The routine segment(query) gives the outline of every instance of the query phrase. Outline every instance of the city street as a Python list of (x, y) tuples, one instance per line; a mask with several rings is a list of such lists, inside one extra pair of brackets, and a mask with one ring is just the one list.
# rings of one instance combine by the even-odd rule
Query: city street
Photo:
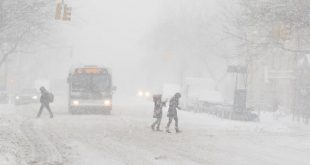
[(86, 0), (0, 0), (0, 165), (310, 165), (310, 0), (305, 0), (164, 0)]
[[(1, 107), (0, 127), (1, 131), (0, 138), (0, 165), (20, 165), (24, 164), (43, 165), (80, 165), (125, 164), (140, 165), (153, 164), (173, 164), (177, 165), (200, 164), (225, 165), (230, 164), (247, 165), (251, 164), (260, 165), (290, 165), (294, 164), (305, 165), (309, 164), (310, 144), (310, 127), (302, 124), (292, 123), (286, 117), (276, 122), (267, 114), (262, 114), (266, 117), (258, 123), (223, 120), (204, 114), (197, 114), (189, 112), (180, 112), (180, 127), (183, 133), (152, 132), (150, 128), (152, 112), (152, 105), (150, 101), (150, 105), (131, 105), (115, 106), (112, 115), (72, 115), (68, 114), (65, 107), (59, 104), (52, 107), (55, 112), (55, 119), (49, 119), (46, 110), (40, 119), (35, 118), (38, 109), (38, 105), (17, 106)], [(167, 121), (164, 116), (162, 130)]]

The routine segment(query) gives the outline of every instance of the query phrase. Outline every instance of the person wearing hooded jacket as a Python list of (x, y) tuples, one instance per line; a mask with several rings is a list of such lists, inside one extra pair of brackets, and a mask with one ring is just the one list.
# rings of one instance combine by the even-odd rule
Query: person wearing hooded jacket
[(154, 95), (153, 97), (154, 105), (154, 109), (153, 118), (157, 118), (156, 119), (151, 126), (152, 130), (155, 131), (155, 127), (156, 127), (156, 131), (161, 131), (160, 128), (161, 121), (162, 117), (162, 111), (163, 107), (167, 106), (166, 105), (166, 101), (162, 101), (162, 95)]
[(169, 107), (167, 116), (169, 119), (169, 120), (166, 127), (166, 132), (171, 133), (169, 129), (170, 125), (173, 119), (175, 122), (175, 127), (176, 133), (177, 133), (181, 132), (178, 127), (178, 120), (177, 109), (180, 110), (181, 108), (179, 106), (179, 99), (181, 98), (181, 94), (180, 93), (176, 93), (170, 100), (169, 103)]
[(41, 94), (40, 101), (41, 104), (40, 109), (37, 115), (37, 119), (38, 118), (40, 117), (43, 110), (45, 108), (47, 109), (50, 115), (50, 118), (53, 118), (53, 114), (50, 107), (49, 102), (50, 104), (50, 94), (46, 89), (46, 88), (42, 86), (43, 87), (40, 87)]

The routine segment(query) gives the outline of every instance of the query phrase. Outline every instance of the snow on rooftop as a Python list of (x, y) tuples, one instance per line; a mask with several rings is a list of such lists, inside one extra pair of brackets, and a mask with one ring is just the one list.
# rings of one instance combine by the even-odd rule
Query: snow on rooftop
[(297, 65), (302, 67), (303, 65), (304, 67), (305, 61), (306, 61), (309, 66), (310, 64), (310, 54), (306, 54), (308, 55), (305, 55), (305, 57), (299, 60), (297, 64)]
[(224, 101), (224, 99), (222, 95), (219, 91), (215, 91), (215, 90), (213, 91), (208, 91), (200, 95), (199, 100), (204, 101), (206, 101), (214, 103), (223, 103)]
[(211, 78), (189, 77), (184, 79), (184, 84), (188, 85), (187, 86), (188, 96), (190, 98), (197, 98), (198, 100), (211, 102), (215, 102), (217, 103), (225, 101), (222, 95), (219, 91), (215, 90), (215, 82)]
[(172, 84), (166, 83), (168, 84), (164, 84), (163, 87), (163, 93), (162, 91), (163, 95), (163, 98), (170, 98), (177, 92), (181, 92), (181, 86), (178, 84)]

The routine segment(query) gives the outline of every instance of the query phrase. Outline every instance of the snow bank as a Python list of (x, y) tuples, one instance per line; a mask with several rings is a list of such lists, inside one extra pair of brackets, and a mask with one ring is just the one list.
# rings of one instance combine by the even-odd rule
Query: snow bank
[(26, 157), (25, 153), (25, 148), (22, 148), (27, 145), (23, 135), (20, 130), (19, 127), (22, 121), (22, 118), (16, 115), (16, 111), (14, 110), (14, 106), (10, 105), (1, 105), (0, 108), (0, 161), (0, 165), (25, 165), (27, 161), (25, 157)]

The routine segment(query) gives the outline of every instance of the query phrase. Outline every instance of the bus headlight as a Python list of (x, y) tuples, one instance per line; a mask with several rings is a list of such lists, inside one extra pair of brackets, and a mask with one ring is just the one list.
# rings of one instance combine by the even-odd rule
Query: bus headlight
[(138, 91), (137, 95), (141, 97), (144, 95), (143, 91)]
[(37, 100), (39, 98), (37, 96), (33, 96), (32, 98), (33, 100)]
[(15, 99), (18, 100), (21, 98), (18, 96), (16, 96)]
[(145, 96), (148, 97), (151, 95), (150, 92), (145, 92)]
[(107, 106), (111, 106), (111, 100), (104, 100), (104, 105)]
[(72, 105), (75, 106), (79, 106), (79, 104), (80, 104), (78, 100), (74, 100), (73, 102), (72, 100)]

